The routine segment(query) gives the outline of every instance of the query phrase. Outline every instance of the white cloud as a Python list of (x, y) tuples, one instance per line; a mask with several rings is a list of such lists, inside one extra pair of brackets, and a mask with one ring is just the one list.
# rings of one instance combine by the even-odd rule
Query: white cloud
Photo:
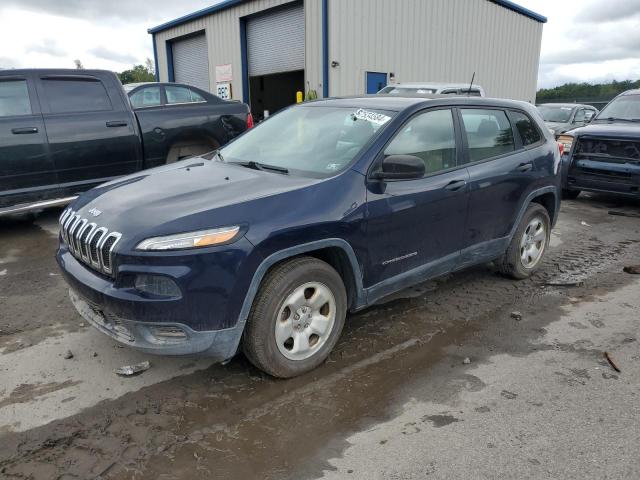
[[(0, 68), (33, 67), (74, 67), (74, 59), (80, 59), (86, 68), (101, 68), (120, 71), (153, 57), (151, 38), (146, 29), (211, 5), (221, 0), (160, 0), (132, 2), (128, 0), (0, 0)], [(550, 87), (568, 82), (640, 79), (640, 0), (514, 0), (520, 4), (547, 17), (549, 22), (544, 27), (539, 82), (539, 87)]]

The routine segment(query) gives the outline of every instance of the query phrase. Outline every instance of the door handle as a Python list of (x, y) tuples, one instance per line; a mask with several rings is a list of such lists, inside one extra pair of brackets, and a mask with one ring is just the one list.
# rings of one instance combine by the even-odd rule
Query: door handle
[(453, 180), (444, 187), (446, 189), (450, 191), (457, 191), (463, 188), (468, 183), (464, 180)]
[(127, 122), (125, 121), (107, 121), (106, 124), (107, 127), (125, 127), (127, 126)]
[(25, 127), (23, 128), (14, 128), (10, 131), (14, 134), (34, 134), (39, 132), (37, 131), (39, 131), (37, 127)]
[(520, 172), (527, 172), (531, 170), (532, 170), (533, 166), (532, 163), (521, 163), (517, 168), (516, 166), (516, 170)]

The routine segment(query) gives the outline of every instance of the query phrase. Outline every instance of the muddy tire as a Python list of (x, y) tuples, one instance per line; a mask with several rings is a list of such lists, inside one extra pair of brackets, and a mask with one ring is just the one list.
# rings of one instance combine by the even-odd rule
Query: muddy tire
[(311, 257), (298, 257), (275, 266), (265, 277), (254, 300), (243, 338), (243, 350), (248, 359), (258, 368), (275, 377), (288, 378), (303, 374), (319, 366), (327, 357), (336, 344), (343, 328), (347, 310), (347, 297), (345, 287), (339, 274), (327, 263)]
[(551, 222), (547, 211), (541, 204), (533, 203), (528, 206), (505, 254), (497, 263), (498, 269), (504, 274), (516, 279), (526, 279), (538, 270), (548, 247), (550, 238)]
[(562, 192), (562, 198), (572, 200), (577, 198), (580, 194), (580, 190), (573, 190), (563, 189)]

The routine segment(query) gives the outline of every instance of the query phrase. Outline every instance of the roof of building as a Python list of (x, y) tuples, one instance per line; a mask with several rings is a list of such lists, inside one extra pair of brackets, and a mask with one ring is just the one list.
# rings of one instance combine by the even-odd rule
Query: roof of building
[[(235, 6), (247, 0), (224, 0), (216, 4), (183, 16), (148, 29), (148, 33), (152, 34), (207, 16)], [(547, 23), (547, 18), (539, 14), (508, 0), (488, 0), (503, 7), (542, 23)]]

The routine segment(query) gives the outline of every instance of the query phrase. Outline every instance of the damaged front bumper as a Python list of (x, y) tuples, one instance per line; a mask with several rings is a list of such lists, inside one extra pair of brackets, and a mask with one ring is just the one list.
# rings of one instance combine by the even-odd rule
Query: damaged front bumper
[(563, 188), (570, 190), (579, 190), (610, 193), (634, 197), (640, 197), (640, 155), (639, 142), (612, 139), (578, 138), (572, 154), (566, 158), (566, 173)]

